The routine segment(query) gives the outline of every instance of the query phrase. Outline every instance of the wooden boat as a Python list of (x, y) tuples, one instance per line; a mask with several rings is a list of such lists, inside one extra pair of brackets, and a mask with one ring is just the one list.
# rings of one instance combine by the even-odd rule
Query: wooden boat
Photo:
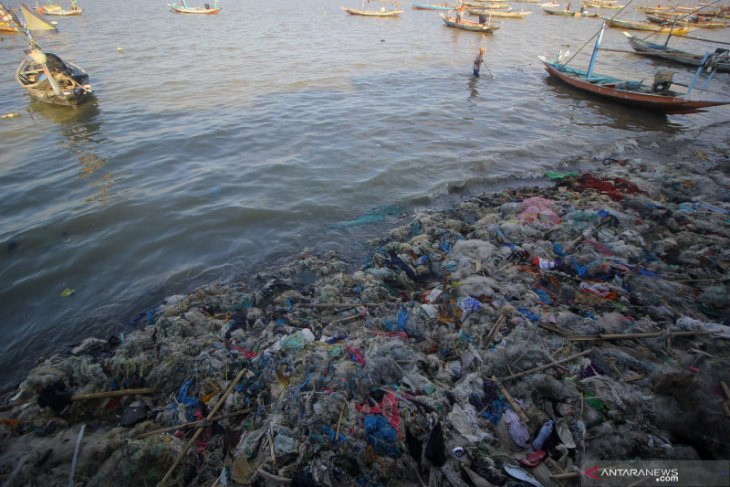
[(63, 60), (54, 54), (44, 52), (36, 45), (32, 43), (30, 52), (23, 60), (15, 73), (15, 78), (22, 87), (36, 100), (54, 105), (75, 106), (88, 99), (92, 92), (88, 74), (80, 67), (72, 63)]
[(680, 26), (686, 26), (700, 28), (724, 28), (730, 26), (727, 22), (706, 20), (700, 20), (702, 17), (694, 16), (690, 16), (686, 18), (678, 18), (661, 16), (661, 15), (646, 14), (647, 20), (650, 22), (661, 25), (670, 25), (672, 24)]
[(494, 17), (501, 18), (514, 18), (521, 19), (532, 13), (531, 11), (503, 11), (487, 9), (469, 9), (467, 12), (471, 15), (481, 15)]
[(668, 114), (675, 113), (690, 113), (708, 107), (730, 104), (730, 100), (707, 100), (693, 99), (689, 97), (704, 68), (699, 68), (688, 88), (687, 93), (683, 94), (670, 89), (672, 82), (671, 71), (661, 71), (657, 73), (651, 86), (644, 84), (640, 81), (629, 81), (593, 73), (596, 58), (606, 25), (604, 22), (598, 35), (587, 71), (583, 71), (566, 65), (560, 61), (551, 62), (542, 56), (540, 58), (550, 76), (578, 90), (621, 104), (655, 112)]
[(63, 9), (60, 5), (49, 2), (48, 4), (37, 7), (37, 12), (44, 15), (59, 16), (77, 16), (82, 14), (83, 10), (78, 7), (76, 0), (71, 0), (71, 9), (67, 10)]
[(578, 12), (559, 8), (541, 7), (544, 13), (552, 15), (565, 16), (580, 18), (581, 17), (598, 17), (598, 12), (582, 11), (584, 12), (576, 11)]
[(411, 9), (418, 10), (442, 10), (446, 11), (451, 10), (455, 8), (454, 6), (450, 6), (446, 3), (440, 4), (425, 4), (415, 3), (411, 5)]
[[(649, 42), (638, 38), (626, 32), (623, 33), (628, 39), (631, 46), (638, 54), (659, 58), (672, 62), (696, 67), (700, 66), (708, 60), (705, 55), (700, 55), (676, 49), (670, 48), (665, 45)], [(711, 61), (718, 72), (730, 72), (730, 53), (725, 49), (718, 49), (714, 52), (715, 56)]]
[(16, 20), (15, 16), (11, 12), (4, 4), (0, 3), (0, 32), (5, 33), (18, 33), (22, 32), (22, 26)]
[(609, 27), (625, 29), (649, 31), (663, 33), (671, 33), (673, 35), (684, 35), (695, 29), (687, 26), (673, 26), (669, 25), (665, 26), (656, 24), (650, 22), (632, 21), (624, 19), (616, 18), (601, 17)]
[(20, 9), (25, 21), (25, 28), (30, 31), (35, 31), (46, 30), (55, 31), (57, 30), (55, 26), (41, 15), (35, 12), (29, 7), (24, 4), (20, 4)]
[(440, 14), (446, 26), (468, 31), (484, 33), (492, 33), (500, 27), (501, 25), (494, 23), (481, 23), (461, 18), (459, 21), (456, 17), (451, 18), (444, 14)]
[(186, 5), (185, 0), (182, 0), (181, 4), (174, 3), (168, 5), (174, 13), (195, 14), (202, 14), (206, 15), (217, 14), (223, 9), (220, 6), (219, 8), (217, 0), (212, 7), (209, 3), (205, 3), (202, 7), (190, 7)]
[(386, 10), (385, 8), (381, 8), (381, 10), (372, 10), (354, 9), (343, 7), (341, 7), (345, 12), (351, 15), (356, 15), (374, 17), (396, 17), (403, 13), (403, 10)]
[(507, 0), (485, 0), (487, 1), (469, 2), (462, 2), (462, 5), (467, 8), (491, 8), (495, 6), (502, 6), (507, 7), (510, 2)]
[(617, 9), (620, 9), (624, 7), (624, 5), (619, 5), (617, 1), (611, 0), (584, 0), (582, 3), (583, 6), (589, 8)]
[(636, 7), (638, 11), (645, 13), (655, 14), (655, 13), (672, 11), (674, 7), (665, 6), (667, 7), (659, 6), (654, 7), (650, 6), (640, 6)]

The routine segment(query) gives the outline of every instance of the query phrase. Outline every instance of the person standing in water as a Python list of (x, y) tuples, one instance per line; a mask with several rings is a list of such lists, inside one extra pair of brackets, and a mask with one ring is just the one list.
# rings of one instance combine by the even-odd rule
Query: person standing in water
[(483, 57), (486, 51), (486, 49), (484, 48), (480, 48), (478, 53), (475, 59), (474, 58), (473, 69), (473, 74), (476, 78), (480, 76), (480, 70), (481, 66), (484, 62), (484, 61)]

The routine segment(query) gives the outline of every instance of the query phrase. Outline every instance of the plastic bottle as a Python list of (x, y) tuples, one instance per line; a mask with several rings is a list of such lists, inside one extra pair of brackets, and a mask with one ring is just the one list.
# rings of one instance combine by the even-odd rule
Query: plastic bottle
[(533, 265), (542, 269), (553, 269), (559, 265), (559, 261), (553, 261), (539, 257), (534, 257), (532, 261)]
[(542, 426), (531, 445), (534, 451), (541, 450), (545, 442), (552, 433), (553, 429), (554, 423), (552, 419), (548, 419)]

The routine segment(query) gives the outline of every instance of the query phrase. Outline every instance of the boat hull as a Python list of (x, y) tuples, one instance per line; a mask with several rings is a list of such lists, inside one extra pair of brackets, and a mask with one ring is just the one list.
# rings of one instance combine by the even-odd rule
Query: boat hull
[(174, 13), (190, 14), (211, 15), (218, 14), (221, 10), (221, 8), (211, 8), (191, 7), (187, 7), (181, 6), (174, 4), (168, 4), (168, 5)]
[(83, 9), (79, 9), (65, 10), (59, 7), (53, 7), (43, 6), (38, 8), (39, 13), (44, 15), (55, 16), (77, 16), (82, 15)]
[(456, 8), (451, 6), (445, 5), (439, 5), (419, 4), (412, 4), (411, 7), (414, 10), (436, 10), (447, 11)]
[[(645, 41), (632, 36), (627, 35), (631, 47), (640, 54), (651, 56), (677, 63), (695, 67), (699, 67), (705, 57), (703, 56), (680, 50), (668, 48), (660, 44), (656, 44)], [(716, 67), (717, 72), (730, 72), (730, 60), (719, 62)]]
[(459, 29), (473, 32), (477, 32), (485, 34), (492, 33), (500, 27), (494, 24), (480, 24), (476, 22), (467, 21), (463, 20), (459, 23), (450, 19), (445, 15), (442, 14), (441, 16), (446, 26)]
[(393, 10), (377, 11), (354, 9), (341, 7), (343, 11), (351, 15), (356, 15), (370, 17), (396, 17), (403, 13), (403, 10)]
[(63, 62), (65, 75), (58, 78), (54, 77), (59, 87), (60, 94), (54, 91), (41, 66), (30, 61), (27, 57), (21, 63), (16, 72), (16, 80), (28, 93), (34, 99), (47, 104), (74, 107), (86, 101), (92, 96), (93, 92), (90, 87), (88, 74), (81, 67), (69, 62)]
[(487, 10), (477, 9), (468, 10), (469, 14), (474, 15), (481, 15), (490, 16), (496, 18), (512, 18), (521, 19), (532, 13), (531, 11), (514, 12), (504, 11)]
[(579, 18), (584, 17), (598, 17), (598, 13), (594, 12), (587, 12), (589, 11), (579, 12), (571, 11), (558, 8), (545, 7), (541, 7), (543, 11), (547, 14), (553, 15), (573, 17)]
[(19, 28), (13, 25), (3, 22), (4, 23), (0, 23), (0, 32), (5, 33), (20, 33), (21, 31)]
[(646, 16), (648, 21), (655, 24), (667, 26), (673, 24), (678, 26), (682, 26), (699, 28), (710, 29), (725, 28), (730, 26), (727, 22), (711, 21), (687, 20), (678, 20), (661, 16), (647, 14)]
[(704, 108), (729, 104), (730, 101), (714, 101), (692, 100), (673, 95), (669, 96), (623, 90), (616, 87), (616, 85), (591, 83), (572, 73), (561, 70), (561, 64), (551, 63), (542, 59), (548, 75), (580, 91), (628, 106), (665, 114), (671, 114), (692, 113)]
[(601, 17), (609, 27), (634, 30), (651, 31), (661, 33), (671, 33), (673, 35), (684, 35), (695, 29), (685, 26), (664, 26), (647, 22), (636, 22), (623, 19), (618, 19), (605, 17)]

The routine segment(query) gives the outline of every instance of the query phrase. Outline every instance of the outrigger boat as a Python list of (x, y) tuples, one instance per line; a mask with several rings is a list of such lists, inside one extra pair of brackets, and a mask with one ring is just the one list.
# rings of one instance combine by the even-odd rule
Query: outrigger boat
[(455, 16), (450, 18), (447, 14), (440, 14), (446, 26), (468, 31), (484, 33), (492, 33), (500, 27), (500, 24), (489, 22), (483, 23), (469, 20)]
[(581, 17), (598, 17), (598, 12), (591, 12), (586, 10), (582, 11), (573, 11), (565, 9), (546, 7), (541, 7), (544, 13), (552, 15), (565, 16), (580, 18)]
[(624, 8), (624, 5), (620, 5), (617, 1), (611, 0), (583, 0), (582, 5), (588, 8), (618, 9)]
[(488, 16), (500, 18), (512, 18), (521, 19), (534, 12), (531, 11), (505, 11), (489, 9), (469, 9), (468, 12), (471, 15)]
[(722, 21), (702, 20), (697, 16), (691, 16), (684, 18), (670, 17), (647, 14), (646, 16), (648, 21), (660, 25), (667, 25), (672, 24), (681, 26), (701, 28), (725, 28), (730, 26), (727, 22)]
[(640, 39), (627, 32), (622, 32), (628, 39), (631, 46), (638, 54), (654, 57), (681, 64), (697, 67), (701, 66), (709, 61), (713, 64), (713, 68), (719, 72), (730, 72), (730, 52), (726, 49), (716, 48), (713, 58), (708, 58), (704, 55), (696, 54), (680, 50), (667, 47), (668, 39), (666, 44), (659, 44)]
[(454, 6), (450, 6), (445, 2), (441, 4), (427, 4), (415, 3), (410, 6), (414, 10), (441, 10), (446, 11), (451, 10), (455, 8)]
[(217, 14), (223, 9), (218, 6), (218, 1), (216, 0), (213, 6), (210, 5), (210, 3), (206, 3), (201, 7), (190, 7), (186, 5), (185, 0), (182, 0), (181, 4), (174, 3), (172, 4), (168, 4), (172, 11), (177, 13), (194, 14), (205, 14), (203, 15)]
[(683, 26), (661, 25), (648, 22), (633, 21), (617, 18), (601, 17), (609, 27), (625, 29), (649, 31), (661, 33), (670, 33), (673, 35), (684, 35), (694, 30), (694, 28)]
[[(606, 26), (604, 21), (598, 35), (587, 71), (583, 71), (569, 66), (559, 57), (555, 62), (551, 62), (542, 56), (539, 57), (550, 76), (580, 91), (598, 96), (617, 103), (664, 114), (689, 113), (708, 107), (730, 104), (730, 100), (709, 100), (691, 99), (690, 96), (698, 82), (704, 68), (704, 63), (697, 71), (692, 81), (689, 85), (686, 93), (680, 93), (671, 89), (673, 72), (666, 70), (662, 70), (656, 73), (652, 85), (646, 85), (639, 81), (629, 81), (593, 73), (595, 62)], [(703, 90), (714, 74), (712, 70), (703, 85)], [(708, 54), (706, 58), (712, 56)]]
[(67, 10), (63, 9), (60, 5), (49, 2), (48, 4), (37, 7), (37, 12), (44, 15), (59, 16), (77, 16), (82, 14), (83, 10), (78, 7), (76, 0), (71, 0), (71, 9)]
[(394, 9), (388, 10), (384, 7), (382, 7), (378, 10), (366, 10), (364, 4), (364, 0), (361, 5), (361, 9), (354, 9), (345, 7), (341, 7), (343, 11), (351, 15), (365, 16), (372, 17), (396, 17), (402, 14), (404, 11), (399, 9), (397, 0), (394, 5)]

